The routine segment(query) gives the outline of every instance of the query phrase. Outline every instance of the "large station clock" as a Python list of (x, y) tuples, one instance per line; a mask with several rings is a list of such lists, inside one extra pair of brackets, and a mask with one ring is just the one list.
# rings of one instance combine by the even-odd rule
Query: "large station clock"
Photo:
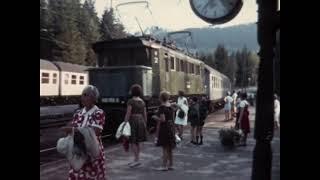
[(242, 7), (243, 3), (242, 0), (189, 0), (190, 2), (191, 7), (194, 13), (203, 20), (209, 23), (214, 24), (220, 24), (225, 23), (233, 19), (239, 12)]

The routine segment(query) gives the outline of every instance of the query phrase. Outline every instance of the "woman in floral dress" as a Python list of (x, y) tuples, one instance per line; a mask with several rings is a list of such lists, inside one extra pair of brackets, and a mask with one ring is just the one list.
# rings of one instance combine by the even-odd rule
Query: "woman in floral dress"
[(101, 139), (101, 133), (103, 129), (105, 121), (105, 116), (103, 110), (99, 109), (95, 104), (97, 101), (99, 93), (96, 87), (90, 85), (85, 87), (82, 93), (81, 101), (84, 108), (77, 110), (74, 115), (71, 123), (72, 127), (68, 127), (62, 128), (68, 133), (72, 133), (72, 128), (81, 127), (91, 127), (95, 130), (98, 140), (99, 144), (100, 154), (97, 158), (93, 159), (89, 157), (82, 167), (81, 169), (77, 170), (73, 169), (70, 165), (69, 176), (68, 180), (106, 180), (105, 163), (105, 157), (103, 145)]

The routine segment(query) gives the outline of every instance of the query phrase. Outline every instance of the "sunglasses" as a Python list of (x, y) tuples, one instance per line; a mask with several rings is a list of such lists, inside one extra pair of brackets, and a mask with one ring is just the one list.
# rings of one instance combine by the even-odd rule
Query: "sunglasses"
[(83, 93), (82, 96), (86, 96), (85, 97), (89, 96), (89, 93)]

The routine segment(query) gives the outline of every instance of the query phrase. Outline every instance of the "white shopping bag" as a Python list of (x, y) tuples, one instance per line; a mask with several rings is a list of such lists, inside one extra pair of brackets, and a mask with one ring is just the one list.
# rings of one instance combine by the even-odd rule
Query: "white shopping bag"
[(129, 123), (127, 122), (122, 122), (118, 128), (116, 134), (116, 138), (118, 139), (122, 136), (127, 136), (127, 137), (131, 136), (131, 128)]

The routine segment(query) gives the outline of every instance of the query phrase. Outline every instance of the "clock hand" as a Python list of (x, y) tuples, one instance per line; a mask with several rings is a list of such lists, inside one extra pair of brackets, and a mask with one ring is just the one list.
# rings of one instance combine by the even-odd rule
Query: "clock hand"
[(207, 3), (202, 9), (202, 11), (206, 10), (207, 6), (208, 8), (209, 3)]

